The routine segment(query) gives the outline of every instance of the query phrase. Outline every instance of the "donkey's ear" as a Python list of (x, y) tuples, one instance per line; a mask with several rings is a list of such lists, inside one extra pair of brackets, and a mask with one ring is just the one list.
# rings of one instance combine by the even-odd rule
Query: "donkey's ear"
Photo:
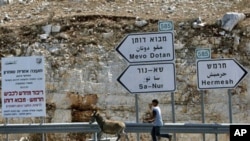
[(96, 115), (97, 111), (95, 111), (94, 110), (93, 115)]

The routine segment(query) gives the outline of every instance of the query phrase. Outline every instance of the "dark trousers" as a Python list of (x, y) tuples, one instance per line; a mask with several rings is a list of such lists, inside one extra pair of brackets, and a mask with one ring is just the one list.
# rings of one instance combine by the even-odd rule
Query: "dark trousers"
[(151, 131), (152, 140), (154, 141), (158, 141), (157, 137), (169, 138), (171, 136), (168, 134), (160, 134), (160, 126), (153, 126), (152, 130)]

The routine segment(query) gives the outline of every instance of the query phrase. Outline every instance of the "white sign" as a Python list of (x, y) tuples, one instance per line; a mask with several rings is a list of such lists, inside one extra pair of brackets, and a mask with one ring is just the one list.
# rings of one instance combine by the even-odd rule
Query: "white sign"
[(156, 64), (136, 65), (132, 65), (127, 68), (121, 75), (118, 79), (119, 83), (121, 83), (130, 93), (134, 93), (155, 92), (162, 92), (175, 91), (176, 87), (175, 78), (175, 67), (174, 63), (166, 63), (162, 64)]
[(40, 56), (32, 56), (30, 57), (18, 57), (2, 58), (2, 72), (1, 70), (2, 76), (2, 117), (35, 117), (46, 116), (45, 91), (45, 78), (44, 61), (44, 57)]
[(198, 85), (198, 89), (207, 89), (226, 88), (235, 88), (244, 77), (246, 76), (247, 72), (236, 60), (232, 59), (220, 59), (216, 60), (201, 60), (197, 61), (197, 73)]
[(158, 30), (159, 32), (166, 31), (173, 31), (174, 30), (174, 26), (173, 21), (159, 21), (158, 24)]
[(160, 32), (158, 33), (149, 33), (135, 34), (131, 34), (127, 35), (117, 47), (116, 49), (120, 55), (121, 54), (128, 62), (132, 63), (145, 62), (167, 61), (174, 61), (174, 48), (173, 33), (171, 32)]
[(200, 49), (196, 49), (195, 51), (196, 57), (196, 59), (211, 59), (211, 49), (209, 48), (204, 48), (206, 49), (201, 48)]

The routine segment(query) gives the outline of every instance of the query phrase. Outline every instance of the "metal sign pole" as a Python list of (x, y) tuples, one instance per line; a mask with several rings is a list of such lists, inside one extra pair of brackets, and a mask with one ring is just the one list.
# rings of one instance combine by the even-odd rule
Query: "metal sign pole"
[(176, 122), (175, 119), (175, 105), (174, 92), (171, 93), (171, 97), (172, 111), (172, 122), (175, 123)]
[[(205, 117), (204, 106), (205, 108), (204, 103), (204, 91), (201, 91), (201, 103), (202, 117), (202, 123), (205, 123)], [(205, 141), (205, 135), (203, 132), (203, 141)]]
[[(5, 118), (5, 125), (9, 124), (9, 119), (7, 118)], [(6, 141), (9, 141), (9, 138), (7, 133), (6, 136)]]
[(93, 135), (92, 139), (93, 141), (97, 141), (97, 132), (94, 132)]
[[(138, 94), (135, 94), (135, 100), (136, 114), (136, 123), (139, 123), (139, 114), (138, 101)], [(137, 135), (137, 141), (140, 141), (139, 134), (138, 132)]]
[(228, 89), (228, 96), (229, 110), (229, 121), (231, 124), (233, 120), (232, 113), (232, 100), (231, 89)]
[[(175, 123), (176, 122), (175, 119), (175, 105), (174, 92), (171, 93), (171, 97), (172, 111), (172, 122)], [(174, 141), (176, 141), (176, 133), (173, 134), (174, 138)]]
[[(45, 117), (41, 117), (41, 126), (44, 122), (45, 124)], [(42, 141), (46, 141), (45, 134), (44, 132), (42, 135)]]

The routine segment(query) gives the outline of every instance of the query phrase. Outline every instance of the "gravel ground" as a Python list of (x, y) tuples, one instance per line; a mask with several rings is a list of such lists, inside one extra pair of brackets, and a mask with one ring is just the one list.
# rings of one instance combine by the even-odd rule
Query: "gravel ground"
[(20, 26), (39, 23), (40, 22), (48, 21), (49, 22), (52, 20), (64, 17), (75, 15), (98, 15), (125, 16), (138, 17), (146, 19), (169, 19), (174, 21), (187, 20), (194, 19), (200, 17), (206, 22), (209, 23), (213, 22), (217, 19), (222, 17), (226, 12), (235, 12), (250, 13), (250, 3), (246, 0), (133, 0), (66, 0), (52, 0), (44, 1), (40, 0), (26, 1), (23, 0), (23, 2), (15, 2), (11, 4), (4, 5), (0, 7), (0, 26)]

